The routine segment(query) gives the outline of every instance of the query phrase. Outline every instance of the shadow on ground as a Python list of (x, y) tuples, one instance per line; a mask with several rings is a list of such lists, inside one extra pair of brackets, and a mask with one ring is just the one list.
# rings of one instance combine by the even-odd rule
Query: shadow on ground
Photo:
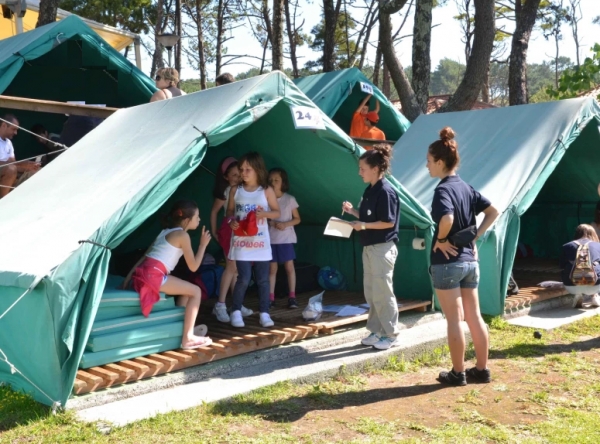
[(434, 384), (387, 388), (380, 388), (362, 391), (354, 391), (337, 394), (327, 393), (319, 390), (319, 385), (313, 386), (313, 391), (304, 396), (297, 396), (282, 400), (270, 402), (263, 402), (256, 400), (243, 400), (226, 401), (216, 404), (213, 411), (215, 414), (228, 415), (261, 415), (264, 419), (276, 422), (294, 422), (300, 419), (313, 410), (340, 410), (346, 407), (358, 407), (393, 399), (406, 398), (429, 394), (447, 388), (438, 383)]
[(51, 408), (38, 403), (29, 397), (21, 393), (15, 392), (9, 388), (0, 386), (0, 432), (9, 430), (20, 425), (24, 425), (31, 421), (45, 418), (51, 414)]

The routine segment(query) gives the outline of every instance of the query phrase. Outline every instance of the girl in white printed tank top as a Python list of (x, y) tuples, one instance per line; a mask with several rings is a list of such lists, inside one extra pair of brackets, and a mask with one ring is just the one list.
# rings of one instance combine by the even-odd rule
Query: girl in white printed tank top
[[(220, 322), (229, 323), (230, 319), (225, 301), (229, 290), (233, 293), (234, 287), (237, 277), (236, 261), (229, 259), (229, 254), (232, 238), (232, 231), (229, 225), (229, 220), (226, 215), (231, 187), (237, 187), (240, 181), (240, 174), (238, 161), (232, 157), (227, 157), (220, 163), (218, 172), (215, 176), (215, 185), (213, 191), (214, 202), (211, 211), (211, 230), (213, 235), (223, 250), (226, 260), (226, 265), (221, 280), (218, 301), (215, 305), (212, 312)], [(241, 312), (244, 317), (254, 314), (252, 310), (242, 306)], [(225, 214), (220, 226), (217, 223), (218, 214), (222, 208)]]
[(201, 300), (200, 287), (170, 275), (182, 255), (191, 271), (197, 271), (202, 261), (205, 250), (211, 238), (210, 233), (203, 227), (198, 250), (195, 254), (192, 249), (190, 236), (187, 231), (197, 229), (200, 222), (198, 206), (192, 201), (182, 200), (175, 203), (168, 215), (167, 222), (168, 228), (162, 231), (140, 260), (135, 265), (126, 278), (123, 284), (123, 288), (127, 288), (131, 280), (134, 288), (140, 295), (140, 303), (143, 315), (148, 316), (154, 303), (158, 301), (160, 292), (170, 295), (176, 295), (184, 297), (183, 304), (177, 304), (186, 306), (181, 346), (182, 349), (192, 349), (208, 346), (212, 343), (212, 339), (195, 334), (194, 327)]
[[(229, 259), (236, 261), (238, 276), (234, 289), (231, 319), (231, 325), (235, 327), (244, 327), (241, 310), (244, 299), (251, 277), (252, 267), (254, 267), (255, 277), (259, 292), (259, 298), (260, 322), (263, 327), (270, 327), (274, 325), (269, 315), (270, 302), (269, 297), (269, 274), (270, 262), (272, 257), (271, 252), (267, 219), (277, 219), (280, 215), (279, 208), (276, 196), (272, 188), (268, 187), (268, 173), (262, 158), (258, 153), (252, 152), (243, 156), (239, 161), (242, 183), (237, 187), (231, 188), (227, 212), (227, 216), (232, 218), (230, 226), (234, 232), (229, 255)], [(235, 231), (241, 226), (245, 225), (251, 213), (255, 216), (257, 233), (252, 235)]]

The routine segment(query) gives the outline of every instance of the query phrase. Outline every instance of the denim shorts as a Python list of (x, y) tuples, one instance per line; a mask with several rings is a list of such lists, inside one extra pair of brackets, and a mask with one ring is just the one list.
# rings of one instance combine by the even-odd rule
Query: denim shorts
[(453, 262), (455, 263), (433, 265), (429, 268), (432, 279), (434, 288), (440, 290), (449, 290), (457, 288), (463, 288), (474, 289), (478, 288), (479, 280), (479, 266), (478, 262)]

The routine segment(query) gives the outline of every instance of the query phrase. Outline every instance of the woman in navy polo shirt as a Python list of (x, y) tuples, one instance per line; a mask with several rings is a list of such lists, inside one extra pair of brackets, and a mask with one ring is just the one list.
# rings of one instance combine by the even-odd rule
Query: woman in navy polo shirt
[(376, 144), (373, 149), (362, 154), (359, 161), (359, 174), (365, 183), (369, 184), (364, 193), (359, 206), (359, 210), (354, 209), (351, 203), (344, 201), (342, 210), (360, 219), (353, 223), (354, 230), (358, 231), (363, 250), (364, 287), (365, 297), (370, 307), (366, 328), (372, 333), (362, 340), (362, 344), (384, 350), (399, 344), (397, 338), (399, 333), (398, 320), (398, 308), (393, 289), (393, 271), (398, 252), (395, 243), (398, 239), (398, 231), (400, 212), (399, 198), (389, 182), (384, 177), (390, 167), (392, 148), (386, 144)]
[[(479, 270), (477, 251), (475, 242), (492, 224), (498, 216), (498, 212), (487, 199), (462, 180), (456, 172), (459, 164), (458, 146), (454, 138), (454, 132), (449, 126), (440, 131), (440, 139), (430, 145), (427, 154), (427, 167), (432, 177), (441, 179), (434, 192), (431, 216), (436, 225), (431, 256), (431, 275), (436, 293), (447, 322), (448, 340), (453, 367), (450, 371), (440, 373), (438, 381), (453, 385), (467, 385), (466, 377), (481, 382), (491, 382), (491, 375), (487, 367), (489, 343), (488, 330), (480, 314), (478, 294)], [(461, 324), (463, 316), (469, 327), (475, 349), (477, 361), (476, 366), (465, 371), (464, 357), (466, 344)], [(458, 244), (455, 234), (471, 227), (476, 233), (466, 246), (458, 247), (451, 242)], [(480, 226), (476, 229), (476, 215), (483, 212), (485, 216)]]

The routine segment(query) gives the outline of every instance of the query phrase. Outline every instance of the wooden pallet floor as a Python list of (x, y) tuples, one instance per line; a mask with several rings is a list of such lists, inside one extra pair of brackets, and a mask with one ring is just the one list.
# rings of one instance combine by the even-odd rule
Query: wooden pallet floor
[[(317, 322), (307, 322), (302, 319), (302, 310), (307, 304), (310, 297), (318, 292), (297, 295), (300, 309), (287, 309), (287, 300), (278, 299), (274, 308), (269, 311), (276, 327), (268, 329), (260, 326), (257, 313), (245, 319), (246, 326), (242, 328), (234, 328), (227, 324), (220, 323), (210, 313), (215, 301), (206, 301), (201, 308), (199, 323), (207, 324), (208, 334), (214, 341), (212, 345), (205, 349), (186, 351), (179, 349), (150, 355), (78, 371), (73, 390), (74, 395), (80, 395), (126, 383), (140, 380), (234, 356), (313, 337), (319, 334), (333, 334), (334, 329), (367, 320), (367, 315), (340, 318), (331, 313), (325, 313)], [(347, 292), (325, 292), (324, 305), (357, 305), (365, 302), (363, 294)], [(399, 311), (413, 310), (426, 311), (431, 302), (403, 300), (398, 300)], [(258, 311), (258, 299), (250, 297), (244, 302), (247, 307)]]
[(557, 281), (561, 280), (560, 273), (560, 269), (557, 261), (540, 258), (535, 258), (531, 259), (516, 261), (513, 270), (514, 277), (519, 287), (519, 294), (514, 296), (507, 297), (505, 301), (505, 312), (510, 312), (530, 306), (531, 304), (563, 296), (569, 293), (564, 288), (558, 289), (549, 289), (538, 287), (537, 284), (541, 282), (550, 280)]

